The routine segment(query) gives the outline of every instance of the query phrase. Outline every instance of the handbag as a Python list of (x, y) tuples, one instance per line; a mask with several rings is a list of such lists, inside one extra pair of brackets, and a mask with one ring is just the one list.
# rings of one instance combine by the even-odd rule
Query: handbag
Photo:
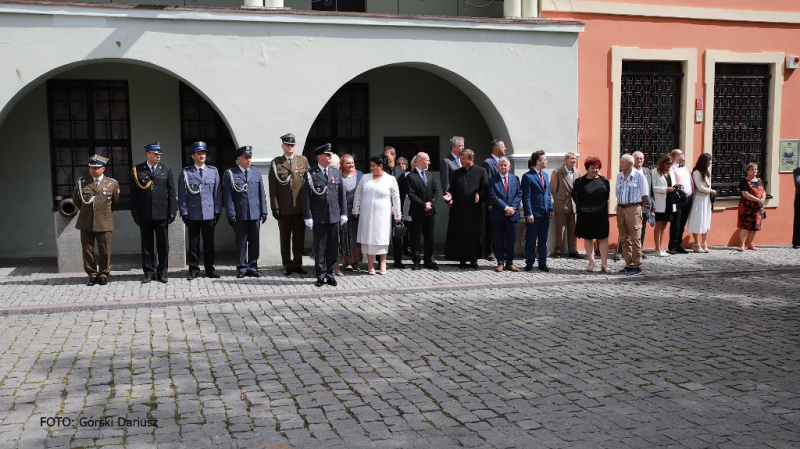
[(407, 234), (408, 230), (406, 226), (401, 222), (401, 223), (395, 225), (392, 232), (392, 236), (397, 239), (404, 238)]
[(713, 204), (715, 203), (717, 195), (713, 193), (710, 193), (709, 198), (710, 196), (710, 203)]

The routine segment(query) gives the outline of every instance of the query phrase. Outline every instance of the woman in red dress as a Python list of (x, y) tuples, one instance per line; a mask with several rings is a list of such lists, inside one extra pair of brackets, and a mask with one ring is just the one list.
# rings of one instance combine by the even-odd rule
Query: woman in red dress
[(751, 163), (746, 166), (746, 178), (742, 179), (739, 185), (741, 196), (738, 208), (738, 214), (737, 227), (740, 228), (740, 244), (739, 251), (744, 251), (745, 247), (751, 250), (759, 250), (752, 244), (757, 231), (761, 230), (765, 202), (766, 196), (762, 181), (755, 176), (758, 174), (758, 165), (755, 163)]

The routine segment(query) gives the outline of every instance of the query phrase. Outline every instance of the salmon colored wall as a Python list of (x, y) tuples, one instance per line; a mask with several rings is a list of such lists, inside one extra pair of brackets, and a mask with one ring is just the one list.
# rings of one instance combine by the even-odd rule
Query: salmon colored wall
[[(698, 49), (697, 80), (683, 80), (694, 85), (694, 98), (704, 98), (704, 62), (705, 50), (725, 50), (745, 53), (784, 52), (788, 55), (800, 55), (800, 25), (789, 25), (631, 17), (600, 15), (545, 12), (544, 17), (554, 19), (573, 19), (585, 22), (585, 32), (579, 36), (579, 150), (582, 158), (593, 155), (600, 157), (605, 163), (603, 169), (605, 177), (616, 176), (619, 167), (608, 167), (610, 158), (612, 86), (610, 81), (611, 47), (615, 46), (648, 49), (694, 48)], [(756, 241), (763, 244), (791, 244), (794, 189), (791, 174), (781, 174), (780, 179), (781, 207), (768, 209), (768, 217)], [(786, 69), (784, 77), (780, 139), (800, 139), (800, 75)], [(715, 245), (727, 245), (738, 244), (738, 232), (736, 228), (736, 209), (713, 212), (710, 240)], [(703, 123), (694, 124), (692, 159), (686, 163), (691, 166), (703, 149)], [(616, 240), (616, 228), (613, 222), (611, 242)], [(645, 247), (653, 247), (652, 239), (648, 237)]]
[(800, 11), (800, 3), (796, 0), (704, 0), (700, 2), (697, 0), (660, 0), (656, 1), (648, 0), (586, 0), (602, 3), (619, 3), (640, 4), (654, 6), (672, 6), (685, 7), (730, 9), (747, 10), (770, 11)]

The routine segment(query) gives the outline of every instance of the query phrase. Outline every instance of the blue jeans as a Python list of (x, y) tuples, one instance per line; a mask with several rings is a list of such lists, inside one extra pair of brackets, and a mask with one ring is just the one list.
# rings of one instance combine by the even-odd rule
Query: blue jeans
[(534, 223), (529, 225), (526, 221), (526, 236), (525, 249), (526, 265), (532, 265), (536, 257), (536, 251), (538, 247), (538, 265), (546, 265), (547, 247), (547, 243), (550, 219), (548, 215), (539, 217), (534, 217)]

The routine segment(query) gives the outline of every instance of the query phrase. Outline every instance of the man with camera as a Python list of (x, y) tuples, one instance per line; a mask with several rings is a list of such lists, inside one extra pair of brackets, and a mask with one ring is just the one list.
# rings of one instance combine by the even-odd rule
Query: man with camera
[(673, 162), (672, 166), (677, 178), (677, 186), (685, 193), (686, 201), (683, 205), (676, 204), (676, 211), (672, 215), (670, 219), (670, 231), (668, 249), (668, 254), (685, 254), (689, 252), (682, 247), (683, 235), (692, 205), (692, 183), (690, 171), (684, 166), (685, 158), (683, 151), (679, 149), (675, 149), (670, 153)]

